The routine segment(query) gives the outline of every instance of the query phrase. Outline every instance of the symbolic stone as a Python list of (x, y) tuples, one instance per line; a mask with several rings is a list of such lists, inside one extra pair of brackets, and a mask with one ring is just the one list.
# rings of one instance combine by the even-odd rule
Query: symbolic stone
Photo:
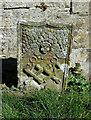
[[(54, 23), (49, 22), (46, 24), (45, 22), (41, 24), (28, 22), (27, 25), (26, 25), (22, 23), (21, 26), (22, 31), (19, 41), (20, 45), (19, 52), (20, 55), (18, 61), (19, 59), (19, 76), (18, 74), (21, 83), (18, 84), (22, 84), (22, 80), (23, 82), (21, 75), (28, 78), (29, 81), (27, 82), (26, 82), (25, 86), (30, 85), (29, 87), (35, 87), (41, 89), (42, 86), (46, 88), (54, 88), (58, 90), (64, 90), (65, 88), (65, 84), (64, 77), (68, 76), (67, 75), (67, 67), (66, 65), (64, 70), (64, 67), (60, 62), (64, 63), (65, 60), (67, 62), (66, 56), (68, 48), (69, 47), (67, 43), (67, 42), (71, 43), (67, 40), (72, 40), (67, 38), (68, 33), (66, 32), (64, 26), (66, 25), (57, 25)], [(29, 63), (31, 62), (30, 66), (28, 67), (26, 67), (28, 62)], [(21, 74), (20, 75), (20, 70), (23, 73)], [(33, 78), (30, 80), (31, 76)], [(24, 69), (25, 71), (25, 72), (23, 71)], [(69, 32), (69, 27), (68, 30)], [(25, 81), (27, 80), (26, 78)], [(55, 58), (57, 59), (54, 59)]]

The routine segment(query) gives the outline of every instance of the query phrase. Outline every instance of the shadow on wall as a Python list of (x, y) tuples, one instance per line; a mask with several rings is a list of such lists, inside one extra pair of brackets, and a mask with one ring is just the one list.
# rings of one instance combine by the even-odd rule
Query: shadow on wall
[(7, 58), (9, 59), (2, 59), (2, 84), (4, 84), (4, 83), (9, 87), (11, 87), (13, 84), (16, 88), (18, 83), (17, 72), (17, 59), (11, 58)]

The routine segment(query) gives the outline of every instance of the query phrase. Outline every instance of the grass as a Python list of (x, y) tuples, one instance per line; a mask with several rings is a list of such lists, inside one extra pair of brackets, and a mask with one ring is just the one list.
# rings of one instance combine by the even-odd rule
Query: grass
[[(66, 119), (73, 118), (71, 119), (76, 118), (74, 119), (79, 118), (90, 119), (90, 113), (91, 115), (90, 106), (89, 97), (90, 91), (87, 89), (84, 90), (84, 87), (78, 91), (77, 86), (79, 89), (79, 85), (87, 87), (88, 85), (87, 83), (83, 85), (79, 84), (76, 84), (77, 81), (81, 81), (82, 77), (79, 78), (79, 79), (71, 75), (70, 74), (68, 82), (69, 84), (67, 90), (63, 93), (48, 89), (48, 90), (33, 91), (29, 92), (25, 91), (25, 94), (24, 91), (16, 91), (13, 95), (12, 92), (4, 92), (2, 96), (2, 103), (3, 101), (2, 108), (2, 118), (7, 120), (8, 119), (31, 119), (35, 118), (40, 119), (47, 118), (45, 119), (54, 118)], [(74, 85), (70, 84), (70, 79), (74, 79), (75, 83)], [(75, 87), (76, 86), (76, 89), (72, 89)], [(73, 85), (74, 87), (72, 87)]]

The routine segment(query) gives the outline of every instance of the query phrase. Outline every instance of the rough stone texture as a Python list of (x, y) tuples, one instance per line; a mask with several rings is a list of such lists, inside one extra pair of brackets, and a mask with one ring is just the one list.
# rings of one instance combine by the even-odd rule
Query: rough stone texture
[[(84, 75), (88, 75), (89, 71), (89, 67), (88, 56), (89, 56), (88, 52), (91, 47), (91, 43), (89, 43), (90, 36), (91, 32), (89, 31), (90, 17), (89, 15), (91, 15), (91, 8), (88, 7), (91, 6), (89, 0), (87, 0), (87, 2), (84, 0), (79, 0), (77, 3), (76, 0), (73, 0), (72, 7), (72, 14), (70, 14), (70, 1), (72, 0), (64, 0), (66, 1), (60, 0), (44, 0), (44, 1), (48, 7), (47, 8), (44, 12), (40, 7), (35, 7), (38, 6), (42, 6), (40, 5), (42, 1), (43, 0), (31, 0), (31, 3), (30, 0), (3, 0), (5, 1), (0, 1), (0, 43), (2, 43), (1, 47), (0, 48), (0, 54), (2, 54), (2, 57), (5, 58), (14, 57), (12, 58), (17, 58), (17, 25), (18, 21), (22, 20), (31, 21), (37, 22), (45, 20), (45, 19), (55, 23), (63, 23), (73, 24), (73, 41), (72, 46), (71, 61), (71, 65), (69, 66), (74, 66), (75, 62), (77, 62), (81, 63), (84, 73)], [(61, 1), (60, 2), (60, 3), (57, 2)], [(85, 51), (85, 55), (84, 53)]]
[[(36, 22), (38, 23), (32, 22), (19, 22), (18, 25), (18, 79), (19, 77), (18, 87), (22, 86), (21, 85), (28, 88), (29, 87), (39, 87), (39, 89), (44, 88), (50, 88), (58, 90), (61, 90), (66, 89), (67, 79), (68, 74), (68, 70), (69, 56), (71, 47), (71, 41), (72, 37), (71, 33), (72, 29), (72, 25), (64, 24), (66, 25), (52, 23), (48, 21), (43, 21), (45, 22)], [(29, 77), (29, 81), (28, 79), (27, 77)]]
[(89, 12), (89, 2), (84, 2), (86, 3), (82, 2), (73, 2), (73, 13), (79, 13), (81, 15), (87, 15)]
[(3, 15), (3, 26), (6, 27), (17, 27), (17, 22), (20, 20), (25, 20), (29, 19), (29, 13), (28, 15), (29, 10), (25, 9), (15, 9), (11, 10), (4, 10)]

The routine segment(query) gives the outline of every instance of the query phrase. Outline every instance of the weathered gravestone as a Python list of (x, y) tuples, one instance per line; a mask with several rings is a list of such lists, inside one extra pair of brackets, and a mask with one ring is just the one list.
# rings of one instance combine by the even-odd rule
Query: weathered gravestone
[(18, 79), (19, 77), (18, 83), (18, 87), (21, 86), (25, 86), (27, 89), (28, 87), (35, 88), (39, 88), (37, 89), (46, 88), (44, 89), (50, 88), (58, 90), (61, 90), (66, 88), (68, 72), (69, 56), (71, 49), (72, 30), (72, 25), (65, 25), (52, 23), (45, 21), (40, 23), (28, 22), (19, 22), (18, 25)]

